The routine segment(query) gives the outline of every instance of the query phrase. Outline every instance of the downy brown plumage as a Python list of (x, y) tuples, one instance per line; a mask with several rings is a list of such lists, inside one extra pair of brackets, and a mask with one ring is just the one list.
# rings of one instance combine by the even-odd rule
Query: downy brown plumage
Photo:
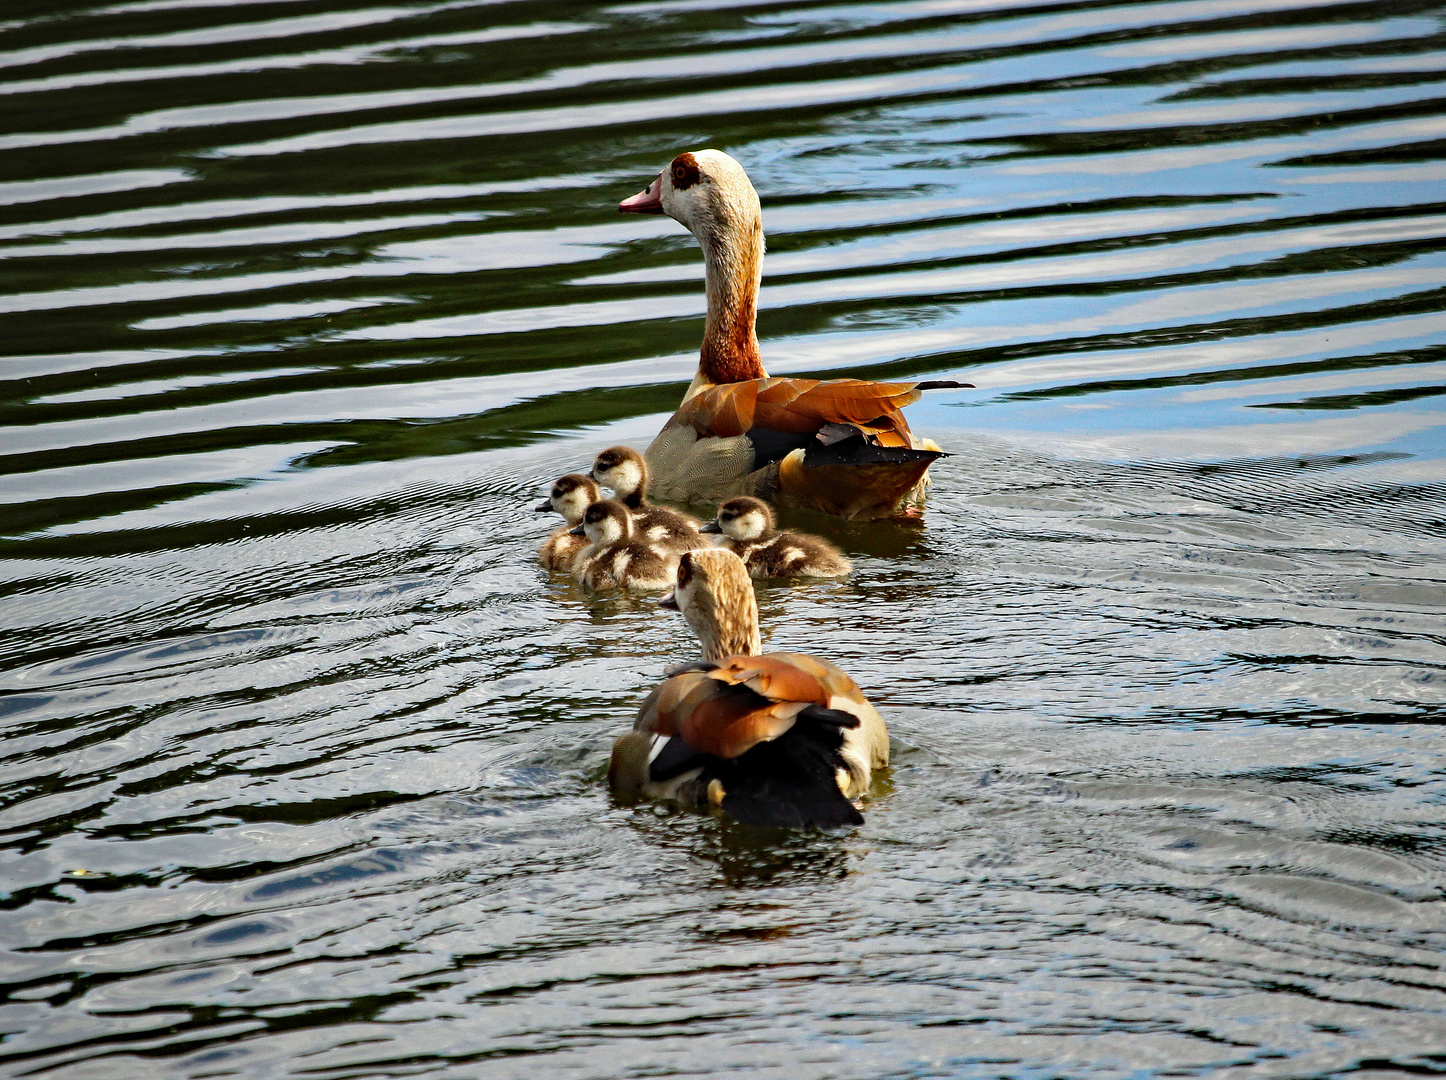
[(539, 560), (546, 569), (572, 573), (580, 557), (589, 544), (585, 537), (574, 534), (572, 530), (581, 523), (587, 506), (599, 500), (600, 492), (598, 486), (590, 477), (579, 474), (566, 474), (554, 482), (548, 498), (534, 508), (536, 512), (558, 512), (567, 523), (550, 534), (539, 548)]
[(590, 474), (596, 482), (612, 489), (617, 499), (632, 511), (636, 532), (652, 546), (680, 552), (709, 545), (700, 534), (700, 522), (685, 514), (649, 503), (646, 498), (650, 478), (646, 462), (638, 452), (626, 446), (616, 446), (601, 451), (594, 460)]
[(718, 509), (717, 518), (701, 527), (703, 533), (721, 533), (725, 538), (723, 545), (741, 558), (753, 578), (813, 577), (843, 576), (851, 571), (851, 563), (836, 547), (821, 538), (809, 534), (777, 531), (772, 509), (763, 500), (741, 495), (724, 503)]
[(678, 608), (700, 639), (704, 661), (677, 669), (645, 700), (633, 727), (614, 744), (609, 773), (611, 788), (621, 797), (672, 801), (695, 809), (718, 809), (747, 824), (830, 828), (863, 821), (852, 801), (868, 789), (873, 769), (888, 764), (888, 733), (881, 717), (850, 678), (830, 662), (797, 652), (760, 655), (757, 606), (752, 584), (740, 559), (725, 548), (685, 552), (678, 563), (675, 591), (660, 604)]
[(968, 386), (959, 382), (884, 383), (849, 379), (825, 381), (768, 377), (760, 359), (755, 326), (764, 244), (758, 196), (742, 167), (725, 153), (711, 149), (680, 153), (647, 190), (619, 204), (622, 212), (667, 214), (688, 228), (698, 240), (705, 258), (707, 315), (698, 371), (680, 407), (645, 453), (653, 474), (653, 495), (676, 501), (719, 501), (738, 494), (762, 495), (848, 518), (877, 518), (905, 513), (922, 505), (929, 465), (942, 454), (936, 444), (912, 436), (901, 410), (930, 388)]
[(671, 584), (678, 556), (671, 552), (657, 550), (636, 537), (631, 514), (627, 508), (615, 500), (602, 500), (590, 504), (584, 513), (582, 524), (572, 529), (573, 535), (586, 535), (589, 545), (579, 558), (575, 572), (580, 581), (589, 588), (599, 590), (616, 587), (631, 591), (647, 591), (667, 588)]

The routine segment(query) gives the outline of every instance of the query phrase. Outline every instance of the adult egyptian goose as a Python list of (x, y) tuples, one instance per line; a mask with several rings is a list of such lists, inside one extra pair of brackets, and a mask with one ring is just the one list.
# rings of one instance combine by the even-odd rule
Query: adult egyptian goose
[(579, 558), (575, 572), (580, 581), (589, 588), (599, 590), (615, 587), (631, 591), (647, 591), (667, 588), (672, 582), (678, 556), (674, 552), (658, 550), (638, 538), (634, 531), (632, 515), (626, 507), (614, 500), (601, 500), (589, 505), (584, 514), (582, 523), (571, 531), (576, 535), (586, 535), (589, 545)]
[(927, 389), (970, 385), (951, 381), (888, 383), (849, 379), (825, 381), (768, 377), (761, 361), (754, 327), (764, 245), (759, 199), (743, 168), (724, 152), (707, 149), (679, 154), (646, 190), (620, 203), (621, 212), (667, 214), (694, 233), (705, 256), (707, 315), (699, 367), (681, 406), (645, 452), (652, 471), (652, 495), (670, 500), (718, 502), (739, 493), (779, 499), (847, 518), (877, 518), (902, 514), (922, 504), (929, 465), (943, 454), (935, 443), (914, 438), (901, 412)]
[(579, 557), (589, 545), (587, 538), (572, 533), (573, 528), (581, 524), (587, 507), (600, 499), (601, 494), (597, 484), (590, 477), (579, 474), (567, 474), (555, 481), (548, 498), (535, 507), (536, 513), (556, 512), (562, 515), (566, 524), (552, 532), (544, 541), (539, 550), (539, 561), (548, 570), (567, 572), (574, 572)]
[(601, 451), (594, 460), (590, 474), (596, 482), (612, 489), (617, 499), (632, 511), (635, 528), (650, 545), (679, 552), (709, 546), (700, 534), (701, 523), (685, 514), (647, 502), (645, 496), (649, 483), (648, 467), (643, 457), (627, 446), (616, 446)]
[(873, 769), (887, 764), (889, 752), (886, 724), (850, 678), (830, 662), (800, 653), (760, 654), (758, 612), (752, 584), (740, 558), (725, 549), (702, 549), (682, 554), (677, 569), (675, 591), (659, 603), (679, 610), (700, 639), (704, 661), (677, 669), (645, 700), (632, 730), (615, 741), (609, 769), (610, 785), (619, 797), (671, 801), (696, 809), (718, 809), (746, 824), (827, 828), (860, 823), (863, 819), (851, 801), (867, 790)]
[(822, 577), (842, 576), (851, 572), (851, 563), (836, 547), (819, 537), (797, 532), (778, 531), (771, 508), (760, 499), (741, 495), (719, 506), (716, 518), (702, 527), (703, 533), (719, 533), (725, 537), (724, 546), (739, 556), (753, 578)]

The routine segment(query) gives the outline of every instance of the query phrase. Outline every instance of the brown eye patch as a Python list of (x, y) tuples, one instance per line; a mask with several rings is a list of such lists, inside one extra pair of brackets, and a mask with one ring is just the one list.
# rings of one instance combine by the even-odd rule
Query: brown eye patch
[(685, 190), (700, 180), (700, 173), (696, 160), (691, 152), (685, 152), (674, 159), (670, 168), (673, 187), (678, 190)]
[(692, 573), (692, 568), (691, 559), (689, 553), (684, 553), (680, 559), (677, 574), (677, 583), (679, 587), (685, 587), (691, 579)]

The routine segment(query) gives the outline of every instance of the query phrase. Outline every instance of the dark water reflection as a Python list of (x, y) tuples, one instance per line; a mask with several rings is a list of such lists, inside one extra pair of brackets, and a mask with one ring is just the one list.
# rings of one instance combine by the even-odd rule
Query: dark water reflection
[[(1446, 474), (1443, 459), (1446, 48), (1439, 4), (1205, 0), (1158, 3), (553, 3), (125, 2), (93, 7), (11, 0), (0, 20), (0, 538), (2, 1070), (14, 1076), (595, 1076), (752, 1072), (764, 1076), (1319, 1076), (1446, 1072), (1446, 754)], [(613, 207), (679, 149), (702, 144), (734, 152), (761, 188), (769, 237), (759, 334), (772, 372), (967, 377), (979, 390), (935, 395), (910, 415), (947, 447), (925, 522), (890, 528), (797, 518), (847, 549), (858, 568), (845, 582), (760, 589), (767, 644), (827, 653), (869, 689), (895, 733), (895, 763), (873, 790), (862, 829), (838, 836), (774, 833), (607, 799), (605, 749), (648, 686), (695, 645), (646, 600), (593, 597), (536, 569), (541, 485), (615, 441), (644, 445), (691, 375), (700, 328), (701, 268), (694, 244), (671, 222), (618, 218)]]

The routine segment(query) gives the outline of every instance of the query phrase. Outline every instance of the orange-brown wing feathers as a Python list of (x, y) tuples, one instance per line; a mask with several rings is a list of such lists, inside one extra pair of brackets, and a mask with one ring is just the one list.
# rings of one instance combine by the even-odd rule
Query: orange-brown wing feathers
[(709, 698), (680, 719), (678, 733), (689, 746), (701, 752), (725, 759), (735, 759), (762, 742), (777, 738), (793, 726), (796, 714), (808, 706), (806, 702), (768, 703), (750, 695), (723, 692)]
[[(828, 423), (844, 423), (853, 425), (874, 436), (879, 445), (910, 446), (909, 428), (900, 410), (919, 399), (921, 393), (910, 384), (895, 384), (849, 380), (838, 380), (821, 383), (803, 393), (783, 408), (797, 423), (806, 422), (812, 426), (803, 430), (816, 430)], [(760, 409), (754, 422), (766, 426), (776, 426), (783, 421)]]
[(825, 702), (835, 697), (842, 697), (857, 701), (867, 701), (860, 689), (851, 677), (830, 662), (806, 654), (786, 653), (776, 653), (769, 656), (786, 663), (816, 679), (823, 689)]
[(738, 655), (725, 658), (706, 670), (686, 671), (670, 678), (654, 690), (641, 709), (634, 729), (652, 734), (681, 737), (692, 749), (726, 759), (735, 759), (759, 743), (776, 738), (791, 728), (798, 714), (811, 705), (825, 706), (843, 687), (835, 684), (835, 673), (857, 693), (851, 681), (833, 666), (801, 654), (773, 654), (761, 656)]
[(669, 736), (679, 734), (679, 720), (718, 692), (717, 684), (707, 678), (707, 673), (699, 671), (688, 671), (668, 679), (653, 690), (640, 709), (634, 728), (648, 733)]
[(723, 658), (707, 676), (711, 679), (728, 684), (746, 686), (759, 696), (775, 702), (799, 702), (805, 704), (826, 704), (828, 697), (827, 689), (816, 673), (779, 654), (757, 656), (740, 655)]
[(807, 379), (770, 378), (710, 387), (687, 401), (675, 414), (674, 422), (691, 425), (701, 436), (729, 437), (740, 435), (756, 426), (796, 434), (809, 434), (831, 423), (851, 423), (875, 435), (900, 437), (898, 442), (880, 440), (885, 445), (908, 445), (907, 426), (899, 410), (921, 397), (914, 384), (898, 384), (846, 379), (821, 382)]
[(686, 401), (675, 414), (673, 422), (692, 426), (700, 436), (730, 437), (743, 434), (754, 426), (756, 406), (761, 384), (771, 380), (753, 380), (746, 382), (725, 384), (711, 388)]

